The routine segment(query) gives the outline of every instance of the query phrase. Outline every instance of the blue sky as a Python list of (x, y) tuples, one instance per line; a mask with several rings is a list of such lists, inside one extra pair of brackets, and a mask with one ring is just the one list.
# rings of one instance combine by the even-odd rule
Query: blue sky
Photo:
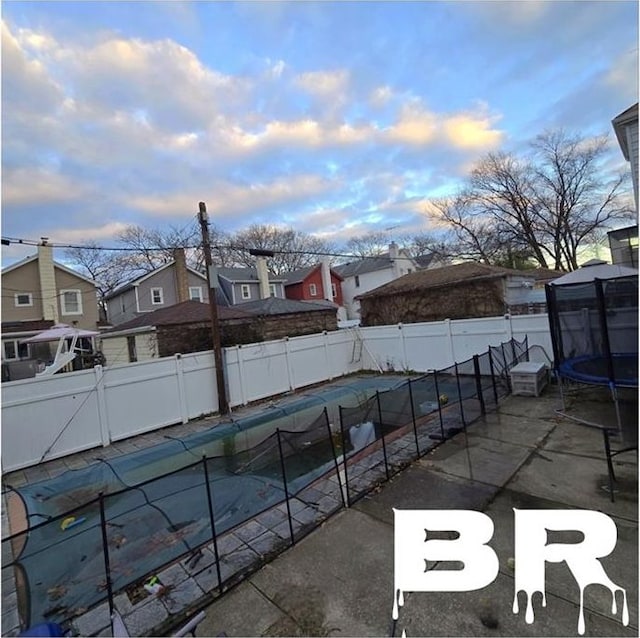
[[(490, 150), (517, 151), (545, 128), (561, 127), (587, 136), (610, 132), (609, 169), (627, 169), (612, 132), (610, 120), (638, 100), (638, 2), (537, 2), (4, 2), (2, 6), (2, 235), (34, 239), (47, 235), (53, 242), (114, 244), (113, 238), (129, 223), (154, 228), (186, 226), (195, 217), (199, 201), (206, 201), (213, 222), (224, 231), (235, 231), (253, 223), (280, 223), (339, 243), (356, 234), (398, 226), (401, 233), (429, 231), (428, 199), (452, 193), (477, 159)], [(3, 266), (30, 253), (33, 249), (3, 246)]]

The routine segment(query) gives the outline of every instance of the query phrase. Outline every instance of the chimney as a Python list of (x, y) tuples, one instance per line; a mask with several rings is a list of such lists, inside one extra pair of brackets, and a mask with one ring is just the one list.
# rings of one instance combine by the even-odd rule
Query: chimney
[(389, 257), (391, 262), (393, 277), (395, 280), (401, 276), (401, 264), (399, 260), (399, 252), (398, 247), (396, 243), (392, 241), (389, 245)]
[(322, 286), (323, 284), (324, 299), (330, 301), (334, 301), (332, 291), (332, 286), (330, 270), (329, 259), (328, 257), (323, 257), (321, 264)]
[(52, 247), (48, 243), (48, 238), (42, 237), (41, 242), (38, 246), (38, 266), (40, 285), (40, 293), (42, 301), (43, 317), (44, 320), (51, 320), (57, 323), (59, 322), (58, 301), (58, 296), (55, 278)]
[(175, 266), (177, 303), (189, 300), (188, 272), (187, 270), (185, 253), (184, 248), (174, 248), (173, 253), (173, 258)]
[(264, 256), (256, 256), (256, 266), (259, 283), (260, 299), (267, 299), (271, 296), (270, 291), (268, 273), (266, 259)]

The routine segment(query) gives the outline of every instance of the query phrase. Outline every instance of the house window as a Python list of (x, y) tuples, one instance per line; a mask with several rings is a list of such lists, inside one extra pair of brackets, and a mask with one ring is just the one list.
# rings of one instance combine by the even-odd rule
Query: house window
[(331, 284), (332, 294), (332, 298), (336, 298), (337, 296), (337, 288), (335, 283), (333, 283)]
[(355, 278), (355, 287), (360, 287), (360, 280), (358, 275), (356, 275)]
[(251, 297), (251, 292), (250, 285), (246, 284), (242, 284), (241, 287), (241, 293), (242, 299), (250, 299)]
[(203, 301), (202, 292), (202, 287), (198, 286), (196, 287), (190, 287), (189, 290), (189, 296), (190, 300), (193, 300), (201, 302)]
[(29, 344), (22, 343), (18, 340), (8, 340), (3, 341), (2, 360), (8, 360), (27, 359), (30, 357)]
[(29, 307), (33, 305), (32, 293), (15, 293), (15, 307)]
[(152, 305), (163, 305), (163, 290), (160, 286), (155, 288), (151, 288), (151, 299)]
[(311, 283), (309, 286), (309, 290), (310, 296), (317, 296), (317, 288), (315, 283)]
[(82, 315), (82, 298), (80, 290), (60, 290), (61, 312), (64, 315)]
[(128, 350), (129, 362), (137, 362), (137, 356), (136, 343), (135, 336), (127, 336), (127, 346)]
[(269, 284), (269, 288), (270, 294), (271, 297), (275, 297), (277, 296), (276, 291), (276, 285), (274, 284)]

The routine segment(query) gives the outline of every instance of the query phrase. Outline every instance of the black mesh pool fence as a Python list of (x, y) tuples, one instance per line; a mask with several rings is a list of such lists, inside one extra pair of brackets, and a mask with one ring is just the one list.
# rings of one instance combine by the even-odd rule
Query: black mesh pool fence
[[(61, 623), (108, 599), (111, 609), (115, 594), (140, 590), (147, 579), (178, 560), (201, 579), (198, 584), (207, 592), (220, 591), (321, 524), (333, 512), (350, 505), (439, 443), (469, 426), (508, 393), (509, 369), (529, 356), (526, 338), (522, 343), (512, 340), (447, 368), (422, 375), (375, 394), (355, 407), (338, 406), (339, 423), (331, 427), (326, 406), (310, 423), (295, 430), (278, 429), (265, 437), (265, 429), (237, 431), (231, 428), (204, 449), (193, 444), (187, 452), (179, 440), (167, 442), (192, 463), (135, 483), (135, 478), (151, 476), (149, 468), (127, 468), (103, 459), (93, 471), (97, 482), (105, 487), (98, 497), (82, 502), (83, 489), (80, 485), (63, 497), (48, 488), (35, 492), (35, 500), (41, 499), (41, 509), (25, 507), (29, 528), (2, 540), (3, 576), (11, 571), (18, 584), (21, 616), (25, 626), (49, 621)], [(78, 503), (55, 517), (47, 514), (57, 503)], [(155, 451), (139, 455), (162, 467)], [(6, 491), (10, 498), (22, 500), (18, 492)]]

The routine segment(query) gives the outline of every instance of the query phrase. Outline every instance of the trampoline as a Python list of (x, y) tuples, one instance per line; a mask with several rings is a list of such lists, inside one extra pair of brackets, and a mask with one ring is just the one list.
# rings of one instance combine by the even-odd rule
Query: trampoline
[[(609, 372), (608, 368), (609, 362), (606, 357), (595, 355), (586, 355), (562, 361), (557, 368), (561, 377), (580, 383), (605, 386), (609, 386)], [(627, 387), (632, 388), (638, 386), (638, 354), (612, 354), (610, 360), (613, 370), (613, 376), (618, 387)]]
[[(610, 496), (613, 501), (613, 483), (615, 478), (611, 456), (629, 449), (637, 449), (637, 442), (631, 447), (612, 453), (609, 437), (614, 434), (624, 438), (626, 424), (629, 432), (637, 430), (637, 423), (623, 424), (619, 395), (620, 388), (638, 388), (638, 271), (629, 268), (593, 261), (547, 285), (546, 289), (549, 323), (554, 356), (554, 370), (559, 386), (562, 406), (557, 413), (581, 424), (602, 429), (608, 468)], [(565, 384), (607, 387), (615, 410), (615, 419), (605, 423), (591, 421), (571, 412), (565, 399)]]

